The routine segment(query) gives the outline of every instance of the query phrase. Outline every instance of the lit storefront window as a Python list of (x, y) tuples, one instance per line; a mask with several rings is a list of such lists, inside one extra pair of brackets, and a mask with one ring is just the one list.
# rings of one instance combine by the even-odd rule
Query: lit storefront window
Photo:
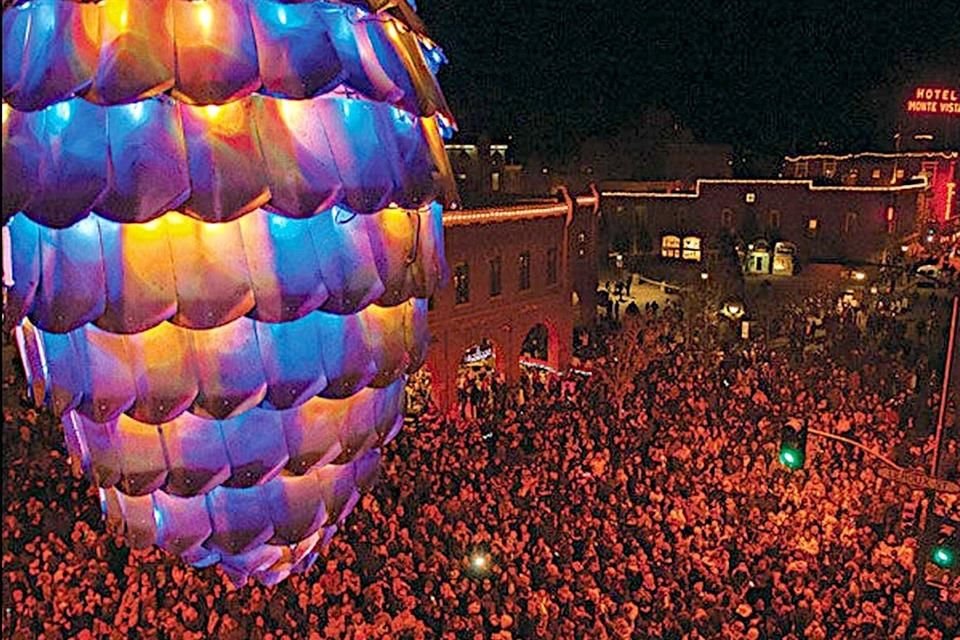
[(681, 258), (681, 241), (680, 237), (673, 235), (667, 235), (662, 237), (661, 246), (661, 256), (665, 258), (673, 258), (677, 259)]
[(688, 236), (683, 238), (682, 251), (682, 257), (684, 260), (700, 262), (702, 257), (701, 248), (701, 238), (694, 236)]

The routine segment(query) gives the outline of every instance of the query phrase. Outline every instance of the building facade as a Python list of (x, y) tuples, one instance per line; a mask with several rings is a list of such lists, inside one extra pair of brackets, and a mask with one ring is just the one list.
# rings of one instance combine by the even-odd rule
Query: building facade
[(603, 190), (602, 197), (605, 242), (612, 243), (617, 238), (643, 236), (647, 245), (643, 250), (656, 252), (668, 259), (699, 261), (703, 253), (719, 247), (722, 236), (731, 235), (748, 243), (761, 238), (772, 244), (783, 241), (794, 244), (801, 260), (877, 260), (883, 252), (897, 246), (915, 231), (918, 199), (928, 190), (928, 179), (920, 177), (895, 184), (860, 185), (820, 184), (809, 178), (783, 179), (700, 179), (692, 191)]
[(927, 227), (939, 228), (951, 224), (958, 218), (957, 184), (960, 179), (957, 151), (918, 151), (898, 153), (862, 153), (843, 155), (818, 154), (787, 157), (784, 162), (783, 173), (784, 178), (811, 179), (818, 184), (835, 184), (849, 186), (875, 187), (904, 185), (922, 175), (927, 180), (928, 186), (918, 194), (915, 214), (918, 231), (925, 232)]
[(445, 146), (458, 189), (462, 195), (477, 196), (481, 198), (505, 194), (514, 194), (523, 192), (522, 166), (511, 162), (508, 155), (509, 151), (509, 143), (494, 143), (482, 137), (474, 141), (463, 141), (448, 143)]
[[(536, 360), (535, 364), (556, 369), (564, 367), (570, 359), (574, 327), (593, 322), (597, 281), (597, 220), (600, 197), (595, 193), (574, 198), (562, 191), (562, 199), (532, 204), (451, 211), (444, 213), (445, 250), (450, 272), (449, 284), (431, 299), (429, 317), (431, 343), (426, 364), (432, 378), (432, 396), (439, 406), (446, 407), (455, 400), (457, 373), (472, 357), (494, 361), (495, 370), (512, 383), (520, 373), (521, 360)], [(546, 336), (545, 350), (536, 357), (522, 354), (524, 342), (534, 330)]]

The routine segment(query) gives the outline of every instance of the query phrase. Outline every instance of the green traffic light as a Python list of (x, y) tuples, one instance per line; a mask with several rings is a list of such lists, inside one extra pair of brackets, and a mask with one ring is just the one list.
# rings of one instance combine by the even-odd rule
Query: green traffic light
[(803, 466), (804, 458), (803, 453), (799, 450), (787, 447), (783, 447), (780, 452), (779, 459), (782, 464), (790, 469), (795, 470), (800, 468)]
[(942, 546), (934, 548), (932, 555), (932, 561), (938, 566), (944, 569), (949, 569), (954, 566), (956, 559), (954, 550), (948, 547)]

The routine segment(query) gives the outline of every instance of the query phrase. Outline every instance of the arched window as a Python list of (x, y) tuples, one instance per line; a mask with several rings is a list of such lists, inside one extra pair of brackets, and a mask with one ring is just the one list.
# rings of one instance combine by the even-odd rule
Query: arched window
[(531, 285), (530, 278), (530, 252), (524, 252), (520, 254), (518, 261), (518, 270), (519, 280), (518, 287), (521, 291), (530, 289)]
[(494, 297), (499, 296), (502, 292), (502, 257), (498, 255), (489, 259), (490, 278), (489, 287), (489, 293), (490, 297)]
[(546, 282), (548, 286), (556, 284), (558, 281), (558, 250), (555, 248), (548, 248), (546, 256), (547, 260), (546, 271)]
[(455, 265), (453, 272), (453, 277), (455, 296), (455, 304), (459, 305), (469, 303), (470, 295), (469, 268), (467, 263), (463, 262)]

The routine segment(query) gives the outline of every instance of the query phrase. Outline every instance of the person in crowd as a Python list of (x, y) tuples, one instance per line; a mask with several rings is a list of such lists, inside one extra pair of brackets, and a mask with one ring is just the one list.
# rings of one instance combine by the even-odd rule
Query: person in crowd
[[(603, 328), (583, 333), (576, 350), (579, 366), (562, 374), (530, 369), (514, 389), (494, 370), (464, 376), (456, 410), (444, 416), (428, 400), (414, 424), (385, 449), (381, 478), (338, 532), (314, 568), (270, 588), (252, 583), (232, 591), (215, 569), (196, 570), (158, 549), (132, 550), (100, 520), (97, 494), (67, 458), (60, 429), (45, 411), (34, 410), (18, 367), (4, 367), (2, 586), (4, 636), (18, 639), (105, 638), (308, 640), (537, 638), (792, 639), (871, 638), (945, 640), (960, 634), (958, 590), (944, 600), (916, 587), (918, 536), (916, 523), (900, 517), (900, 506), (923, 497), (909, 487), (884, 480), (863, 451), (811, 437), (804, 469), (790, 472), (776, 462), (781, 422), (794, 417), (895, 456), (904, 467), (922, 469), (929, 459), (931, 438), (910, 419), (936, 406), (937, 374), (887, 309), (866, 308), (867, 318), (825, 296), (811, 296), (786, 305), (776, 333), (794, 336), (794, 344), (772, 347), (765, 340), (719, 346), (686, 323), (678, 304), (640, 311), (630, 320), (641, 327), (631, 378), (615, 388), (594, 373), (628, 351), (623, 334)], [(946, 477), (957, 478), (958, 456), (955, 442), (941, 459)], [(826, 336), (805, 335), (810, 317), (820, 320)], [(805, 349), (807, 341), (823, 340), (818, 354)], [(942, 508), (956, 516), (956, 502)]]

